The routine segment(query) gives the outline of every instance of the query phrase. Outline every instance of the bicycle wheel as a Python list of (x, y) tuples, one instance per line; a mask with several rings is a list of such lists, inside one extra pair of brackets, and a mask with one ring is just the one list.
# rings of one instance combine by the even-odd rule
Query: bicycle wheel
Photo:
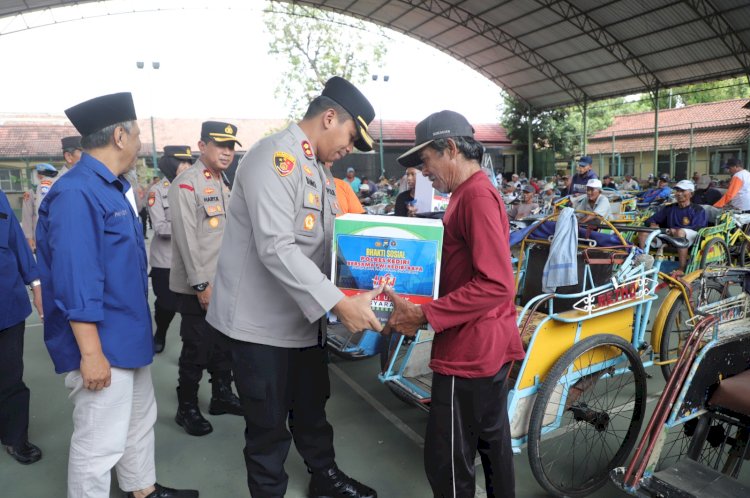
[[(682, 295), (679, 295), (670, 308), (663, 327), (659, 350), (660, 361), (673, 361), (670, 363), (661, 365), (662, 376), (668, 381), (673, 368), (692, 329), (686, 322), (690, 317), (685, 299)], [(708, 303), (714, 302), (724, 298), (724, 288), (717, 282), (706, 279), (704, 292), (700, 293), (700, 280), (696, 280), (691, 283), (691, 304), (693, 309)], [(679, 292), (676, 288), (673, 292)]]
[(699, 269), (705, 269), (709, 264), (716, 265), (731, 265), (729, 249), (725, 241), (719, 238), (712, 238), (706, 243), (701, 252), (701, 257)]
[(646, 374), (638, 354), (631, 344), (618, 336), (603, 334), (590, 337), (576, 344), (560, 357), (548, 374), (537, 393), (530, 419), (528, 438), (529, 459), (532, 472), (539, 483), (546, 491), (556, 496), (586, 496), (607, 483), (609, 471), (623, 464), (635, 444), (645, 415)]
[[(737, 264), (738, 266), (746, 268), (750, 267), (750, 244), (746, 238), (741, 238), (742, 242), (740, 246), (739, 253), (737, 259)], [(743, 230), (746, 235), (750, 235), (750, 224), (747, 224)]]

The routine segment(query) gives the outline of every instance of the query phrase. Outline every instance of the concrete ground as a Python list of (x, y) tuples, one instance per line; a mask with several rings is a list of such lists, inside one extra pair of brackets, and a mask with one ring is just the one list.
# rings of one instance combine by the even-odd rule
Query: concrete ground
[[(332, 355), (330, 369), (332, 393), (327, 412), (335, 431), (335, 443), (338, 465), (352, 476), (374, 487), (382, 498), (426, 498), (432, 496), (423, 469), (422, 443), (427, 417), (426, 413), (399, 400), (376, 379), (380, 361), (376, 358), (348, 362)], [(200, 392), (201, 408), (214, 427), (214, 432), (204, 437), (190, 437), (173, 421), (177, 405), (175, 390), (180, 343), (178, 315), (170, 328), (165, 352), (155, 357), (152, 372), (159, 412), (156, 428), (156, 458), (158, 482), (169, 486), (199, 489), (203, 498), (235, 498), (249, 496), (242, 452), (244, 423), (240, 417), (230, 415), (214, 416), (207, 415), (210, 387), (205, 378)], [(44, 345), (42, 325), (34, 312), (27, 322), (25, 355), (26, 369), (24, 378), (31, 391), (30, 440), (42, 448), (44, 455), (41, 462), (24, 467), (5, 454), (0, 454), (0, 498), (57, 498), (65, 496), (67, 457), (72, 426), (71, 417), (72, 405), (68, 399), (62, 376), (55, 375)], [(514, 460), (518, 497), (530, 498), (546, 496), (531, 473), (525, 448)], [(289, 481), (287, 496), (291, 498), (307, 497), (308, 474), (300, 457), (292, 446), (286, 465)], [(649, 394), (659, 393), (664, 384), (658, 369), (650, 368), (653, 378), (649, 380)], [(609, 484), (592, 496), (603, 497), (626, 496)], [(113, 477), (111, 497), (121, 497)], [(652, 395), (648, 413), (654, 408)], [(483, 477), (477, 483), (483, 486)]]

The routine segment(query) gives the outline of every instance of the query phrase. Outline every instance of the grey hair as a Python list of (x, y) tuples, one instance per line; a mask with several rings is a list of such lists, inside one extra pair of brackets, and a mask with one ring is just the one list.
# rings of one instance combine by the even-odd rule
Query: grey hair
[[(450, 137), (454, 142), (458, 151), (468, 160), (474, 160), (481, 163), (482, 158), (485, 146), (471, 137)], [(428, 145), (442, 155), (443, 151), (448, 148), (448, 138), (443, 138), (441, 139), (436, 139)]]
[(113, 124), (89, 135), (81, 138), (81, 145), (84, 150), (89, 150), (103, 147), (109, 144), (112, 139), (113, 133), (117, 127), (123, 127), (129, 135), (135, 122), (134, 120)]

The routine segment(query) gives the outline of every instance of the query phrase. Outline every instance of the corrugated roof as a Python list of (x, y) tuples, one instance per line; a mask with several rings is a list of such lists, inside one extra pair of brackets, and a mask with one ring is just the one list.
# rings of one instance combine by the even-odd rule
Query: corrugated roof
[[(371, 21), (403, 33), (435, 47), (471, 67), (538, 110), (697, 82), (750, 74), (750, 3), (746, 0), (608, 0), (414, 0), (305, 0), (299, 2)], [(89, 2), (95, 0), (25, 0), (5, 2), (0, 6), (0, 17), (11, 16), (34, 10)]]

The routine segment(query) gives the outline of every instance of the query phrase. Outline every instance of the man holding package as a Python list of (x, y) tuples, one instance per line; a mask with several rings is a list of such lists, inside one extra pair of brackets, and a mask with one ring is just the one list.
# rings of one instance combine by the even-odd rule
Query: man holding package
[(439, 299), (420, 306), (399, 297), (389, 288), (385, 289), (394, 303), (394, 310), (383, 332), (397, 331), (411, 337), (427, 322), (435, 330), (430, 367), (433, 371), (432, 400), (425, 440), (425, 467), (435, 497), (470, 497), (475, 493), (475, 455), (478, 450), (483, 461), (488, 497), (514, 497), (514, 475), (507, 405), (507, 377), (511, 363), (525, 357), (516, 322), (514, 279), (510, 261), (508, 220), (502, 200), (480, 167), (484, 147), (474, 139), (474, 129), (462, 115), (451, 111), (442, 111), (431, 115), (417, 125), (415, 146), (397, 159), (403, 167), (419, 167), (437, 190), (452, 193), (451, 200), (443, 219), (444, 226), (443, 257)]

